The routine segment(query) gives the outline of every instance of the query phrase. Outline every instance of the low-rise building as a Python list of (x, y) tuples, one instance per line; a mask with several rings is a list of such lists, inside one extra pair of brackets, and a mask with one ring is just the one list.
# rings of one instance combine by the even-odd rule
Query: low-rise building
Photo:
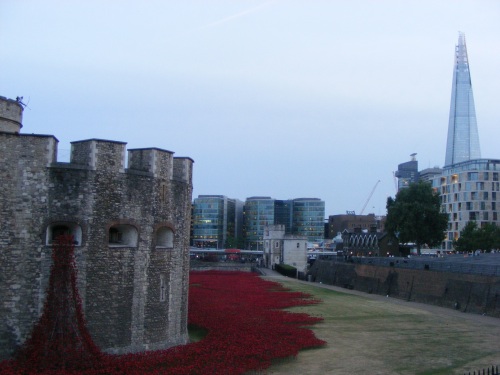
[(362, 256), (369, 257), (373, 256), (378, 257), (393, 256), (397, 256), (401, 255), (399, 247), (398, 241), (393, 239), (386, 233), (378, 232), (375, 226), (368, 230), (363, 230), (360, 228), (356, 228), (353, 230), (344, 230), (342, 234), (342, 251), (345, 256)]
[(300, 272), (305, 272), (307, 268), (307, 237), (288, 234), (285, 233), (285, 225), (268, 225), (264, 230), (264, 266), (268, 268), (275, 268), (276, 264), (286, 264), (294, 267)]
[(385, 216), (377, 216), (373, 214), (363, 215), (357, 215), (354, 213), (348, 213), (350, 214), (334, 215), (330, 215), (328, 218), (328, 238), (332, 239), (344, 230), (353, 231), (357, 228), (361, 228), (363, 230), (369, 230), (374, 227), (376, 227), (377, 231), (382, 232), (384, 229)]

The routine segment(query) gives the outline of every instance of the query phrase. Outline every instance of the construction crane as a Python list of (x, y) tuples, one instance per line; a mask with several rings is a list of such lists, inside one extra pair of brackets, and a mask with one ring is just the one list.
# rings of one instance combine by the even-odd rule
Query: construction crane
[(363, 207), (360, 212), (360, 215), (363, 215), (364, 211), (372, 196), (377, 186), (377, 185), (382, 181), (378, 180), (373, 187)]

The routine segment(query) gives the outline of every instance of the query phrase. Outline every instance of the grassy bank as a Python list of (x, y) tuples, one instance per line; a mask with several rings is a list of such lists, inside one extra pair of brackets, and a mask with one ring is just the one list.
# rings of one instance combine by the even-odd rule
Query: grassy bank
[(296, 359), (275, 365), (269, 369), (268, 374), (386, 374), (461, 374), (495, 365), (500, 365), (500, 319), (485, 317), (432, 306), (421, 305), (379, 296), (350, 294), (333, 289), (322, 288), (310, 283), (300, 283), (293, 280), (271, 278), (296, 291), (306, 292), (324, 301), (317, 305), (294, 308), (294, 312), (306, 312), (311, 315), (324, 317), (324, 321), (311, 327), (317, 337), (328, 342), (326, 347), (318, 349), (302, 351)]

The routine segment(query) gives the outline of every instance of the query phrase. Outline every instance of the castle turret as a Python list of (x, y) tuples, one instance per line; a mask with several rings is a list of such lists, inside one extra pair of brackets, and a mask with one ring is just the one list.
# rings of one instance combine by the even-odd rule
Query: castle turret
[(19, 133), (22, 126), (22, 114), (24, 108), (21, 101), (21, 97), (14, 100), (10, 99), (0, 96), (0, 132), (15, 133)]

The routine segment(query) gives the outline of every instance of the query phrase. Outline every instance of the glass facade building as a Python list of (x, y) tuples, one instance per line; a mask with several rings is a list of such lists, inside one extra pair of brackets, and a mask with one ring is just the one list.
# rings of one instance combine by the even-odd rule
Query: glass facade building
[(268, 197), (251, 197), (246, 199), (244, 210), (244, 228), (245, 248), (252, 250), (263, 250), (263, 240), (264, 228), (268, 225), (273, 225), (275, 222), (275, 199)]
[(412, 159), (409, 161), (398, 165), (398, 169), (395, 173), (395, 175), (398, 179), (398, 191), (404, 188), (406, 188), (412, 183), (416, 183), (419, 179), (418, 166), (418, 162), (416, 159), (416, 154), (412, 154), (411, 157)]
[(238, 211), (242, 211), (241, 202), (237, 200), (228, 198), (222, 195), (201, 195), (193, 201), (192, 220), (192, 240), (193, 246), (204, 248), (215, 248), (220, 249), (233, 246), (238, 237), (241, 237), (241, 224), (242, 218)]
[(285, 233), (288, 234), (292, 233), (293, 211), (292, 213), (293, 201), (291, 200), (275, 200), (275, 224), (280, 225), (278, 224), (284, 225), (285, 229)]
[(467, 52), (464, 33), (460, 33), (458, 43), (455, 50), (455, 62), (453, 75), (452, 90), (450, 109), (446, 153), (445, 166), (448, 166), (470, 160), (481, 158), (479, 139), (473, 95), (470, 74)]
[(500, 160), (490, 159), (481, 159), (481, 155), (468, 59), (464, 34), (460, 33), (455, 52), (455, 62), (453, 76), (445, 165), (440, 174), (430, 178), (433, 187), (440, 195), (442, 212), (448, 213), (448, 228), (442, 248), (449, 250), (453, 250), (453, 242), (459, 238), (461, 231), (469, 221), (475, 221), (480, 227), (486, 223), (493, 223), (498, 225), (498, 214), (497, 199), (500, 193)]
[(325, 213), (325, 202), (317, 198), (302, 198), (287, 200), (277, 200), (270, 197), (251, 197), (246, 200), (244, 208), (244, 226), (245, 248), (253, 250), (262, 250), (264, 230), (267, 225), (284, 225), (286, 234), (291, 234), (308, 238), (308, 242), (320, 242), (324, 240), (325, 225), (324, 221)]
[(293, 200), (293, 212), (292, 216), (293, 218), (292, 233), (295, 235), (307, 237), (308, 242), (320, 242), (324, 240), (325, 224), (325, 202), (317, 198), (299, 198)]

